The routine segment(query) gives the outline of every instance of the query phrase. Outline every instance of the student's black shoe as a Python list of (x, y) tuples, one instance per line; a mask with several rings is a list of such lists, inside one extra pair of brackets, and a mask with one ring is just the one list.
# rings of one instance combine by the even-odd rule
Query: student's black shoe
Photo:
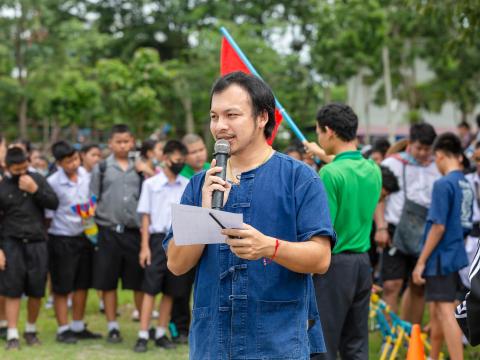
[(149, 335), (149, 339), (151, 340), (155, 340), (156, 334), (156, 329), (153, 327), (151, 327), (148, 331)]
[(36, 332), (25, 332), (23, 335), (24, 338), (28, 346), (36, 346), (41, 345), (41, 343), (38, 337)]
[(147, 347), (148, 341), (147, 339), (139, 338), (138, 338), (133, 350), (135, 351), (133, 352), (141, 353), (146, 352), (148, 349), (148, 345)]
[(0, 327), (0, 339), (6, 340), (7, 336), (7, 327)]
[(107, 339), (107, 342), (114, 343), (120, 343), (124, 340), (123, 339), (118, 329), (113, 329), (109, 331)]
[(160, 347), (166, 349), (175, 349), (176, 347), (176, 346), (172, 341), (168, 339), (166, 335), (156, 339), (155, 341), (155, 345), (156, 347)]
[(5, 349), (8, 351), (11, 350), (19, 350), (20, 348), (20, 344), (19, 339), (15, 338), (12, 339), (8, 340), (7, 341)]
[(102, 338), (102, 335), (97, 333), (94, 333), (89, 330), (85, 327), (83, 331), (78, 332), (74, 331), (73, 332), (76, 338), (78, 338), (78, 340), (87, 340), (98, 339)]
[(57, 342), (67, 344), (73, 344), (77, 343), (77, 337), (76, 337), (74, 332), (69, 329), (57, 334), (56, 339)]
[(173, 342), (176, 344), (188, 344), (188, 335), (183, 334), (179, 334), (177, 337), (173, 338)]

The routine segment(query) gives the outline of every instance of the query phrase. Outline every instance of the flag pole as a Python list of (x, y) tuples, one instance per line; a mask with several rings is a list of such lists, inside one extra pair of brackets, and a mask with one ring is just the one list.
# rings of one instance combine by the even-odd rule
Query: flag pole
[[(262, 78), (256, 70), (243, 52), (231, 36), (225, 27), (221, 27), (220, 29), (222, 33), (244, 63), (250, 71), (253, 74), (259, 78), (262, 79)], [(282, 116), (287, 122), (290, 128), (295, 134), (302, 142), (306, 141), (305, 137), (295, 123), (281, 104), (275, 96), (275, 101), (277, 109), (278, 109)]]

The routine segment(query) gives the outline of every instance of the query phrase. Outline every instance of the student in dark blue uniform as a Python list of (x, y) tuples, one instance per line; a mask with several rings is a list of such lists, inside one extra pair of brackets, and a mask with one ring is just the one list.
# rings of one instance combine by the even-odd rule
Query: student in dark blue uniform
[(438, 358), (443, 334), (451, 359), (463, 359), (463, 349), (460, 329), (454, 317), (456, 292), (460, 279), (457, 271), (469, 264), (464, 245), (464, 239), (472, 227), (473, 190), (462, 172), (462, 162), (463, 152), (460, 139), (452, 133), (446, 133), (439, 136), (434, 143), (435, 162), (443, 177), (435, 181), (432, 194), (432, 202), (428, 214), (425, 230), (424, 244), (413, 273), (413, 280), (418, 285), (425, 285), (425, 300), (430, 303), (432, 342), (431, 358)]

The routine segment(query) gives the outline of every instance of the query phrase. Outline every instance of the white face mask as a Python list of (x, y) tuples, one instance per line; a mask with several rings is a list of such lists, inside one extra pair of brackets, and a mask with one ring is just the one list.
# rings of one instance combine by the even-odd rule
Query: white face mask
[(47, 177), (49, 173), (48, 169), (37, 169), (37, 172), (44, 177)]

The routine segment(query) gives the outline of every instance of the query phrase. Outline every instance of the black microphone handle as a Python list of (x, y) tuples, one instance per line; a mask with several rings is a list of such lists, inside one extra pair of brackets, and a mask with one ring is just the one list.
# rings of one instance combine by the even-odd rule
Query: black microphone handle
[[(220, 177), (224, 180), (226, 180), (226, 172), (227, 166), (228, 154), (224, 153), (219, 153), (215, 155), (216, 162), (216, 166), (218, 167), (222, 167), (222, 171), (220, 172), (215, 175)], [(224, 195), (224, 191), (214, 190), (212, 196), (212, 209), (215, 209), (219, 210), (223, 208)]]

